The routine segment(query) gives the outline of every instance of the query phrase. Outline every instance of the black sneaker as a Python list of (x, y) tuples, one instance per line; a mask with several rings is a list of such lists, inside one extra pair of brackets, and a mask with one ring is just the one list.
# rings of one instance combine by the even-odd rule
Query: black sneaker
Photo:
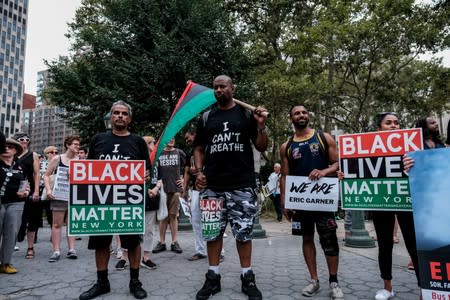
[(153, 270), (157, 268), (157, 265), (149, 259), (148, 258), (145, 262), (144, 259), (142, 259), (141, 263), (141, 267), (142, 266), (146, 268), (151, 269)]
[(242, 287), (241, 288), (242, 292), (247, 295), (249, 300), (260, 300), (262, 299), (262, 295), (260, 291), (258, 289), (255, 282), (255, 276), (252, 270), (249, 270), (244, 276), (241, 274)]
[(122, 259), (116, 264), (115, 268), (118, 270), (124, 270), (126, 266), (127, 265), (126, 260)]
[(81, 294), (79, 297), (80, 300), (85, 300), (92, 299), (96, 297), (110, 292), (110, 285), (109, 281), (102, 282), (98, 281), (89, 290)]
[(214, 271), (210, 270), (209, 269), (205, 276), (206, 280), (202, 288), (197, 292), (196, 297), (197, 300), (204, 300), (208, 299), (211, 295), (213, 295), (221, 291), (221, 286), (220, 281), (221, 277), (220, 274), (216, 274)]
[(171, 245), (171, 251), (175, 252), (179, 254), (183, 252), (183, 251), (180, 246), (178, 242), (176, 241), (172, 244)]
[(143, 299), (147, 297), (147, 293), (142, 287), (142, 283), (137, 279), (131, 279), (129, 285), (129, 289), (131, 294), (137, 299)]
[(66, 258), (73, 259), (77, 259), (77, 257), (76, 250), (72, 249), (74, 250), (69, 250), (66, 256)]
[(166, 251), (166, 245), (161, 243), (162, 242), (158, 242), (157, 244), (152, 251), (152, 253), (157, 253), (161, 252)]

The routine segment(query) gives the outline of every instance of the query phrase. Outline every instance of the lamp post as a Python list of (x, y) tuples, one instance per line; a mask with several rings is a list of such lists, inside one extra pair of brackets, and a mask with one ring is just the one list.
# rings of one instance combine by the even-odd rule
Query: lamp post
[(375, 247), (375, 243), (373, 239), (369, 236), (368, 232), (365, 227), (364, 216), (365, 212), (360, 210), (351, 210), (352, 218), (352, 227), (350, 236), (345, 240), (345, 246), (359, 248), (371, 248)]
[(105, 127), (105, 128), (107, 131), (112, 130), (112, 125), (110, 121), (111, 117), (111, 113), (109, 112), (108, 112), (104, 115), (103, 119)]

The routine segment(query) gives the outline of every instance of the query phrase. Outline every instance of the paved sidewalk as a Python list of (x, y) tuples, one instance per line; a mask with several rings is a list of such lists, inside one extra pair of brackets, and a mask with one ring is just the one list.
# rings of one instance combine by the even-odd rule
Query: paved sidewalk
[[(64, 237), (62, 244), (63, 254), (60, 261), (53, 263), (46, 262), (51, 254), (50, 232), (49, 227), (39, 230), (39, 242), (35, 245), (36, 255), (33, 260), (24, 259), (27, 246), (25, 242), (19, 243), (20, 250), (14, 253), (13, 264), (19, 271), (16, 275), (0, 274), (0, 299), (78, 299), (79, 294), (88, 289), (96, 280), (96, 271), (93, 251), (87, 250), (87, 236), (77, 242), (78, 260), (66, 259), (67, 245)], [(329, 299), (328, 276), (323, 253), (317, 241), (318, 263), (319, 275), (321, 279), (321, 290), (315, 297), (309, 298), (301, 297), (301, 290), (307, 283), (309, 277), (301, 251), (301, 238), (290, 236), (290, 223), (286, 222), (281, 223), (264, 219), (260, 222), (267, 234), (267, 238), (253, 241), (253, 266), (256, 276), (257, 284), (263, 294), (264, 299), (286, 300), (291, 299)], [(179, 232), (179, 241), (184, 253), (178, 254), (168, 251), (152, 255), (152, 259), (158, 266), (157, 270), (140, 269), (140, 278), (149, 295), (148, 299), (195, 299), (196, 291), (201, 288), (208, 265), (206, 259), (193, 262), (186, 260), (193, 252), (193, 232)], [(339, 242), (341, 246), (339, 280), (345, 294), (345, 299), (374, 299), (375, 292), (382, 287), (377, 264), (377, 248), (365, 249), (350, 248), (343, 246), (343, 223), (339, 220)], [(229, 232), (229, 237), (224, 239), (225, 261), (221, 264), (222, 284), (222, 291), (209, 299), (248, 299), (240, 291), (241, 284), (239, 278), (240, 270), (234, 240)], [(396, 293), (395, 299), (419, 299), (419, 291), (416, 285), (414, 273), (407, 270), (406, 265), (409, 259), (402, 240), (399, 244), (395, 244), (394, 255), (393, 282)], [(128, 292), (129, 268), (119, 272), (114, 267), (118, 260), (112, 255), (109, 266), (109, 276), (112, 292), (97, 299), (134, 299)], [(367, 230), (374, 235), (371, 223), (367, 222)]]

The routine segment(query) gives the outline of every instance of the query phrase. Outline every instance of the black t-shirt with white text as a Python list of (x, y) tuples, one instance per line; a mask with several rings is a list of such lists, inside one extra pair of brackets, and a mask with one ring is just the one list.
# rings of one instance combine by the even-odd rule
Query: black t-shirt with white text
[(159, 178), (162, 180), (165, 192), (168, 193), (183, 192), (182, 188), (177, 185), (177, 180), (179, 180), (184, 173), (184, 168), (186, 161), (186, 154), (180, 149), (175, 148), (169, 151), (165, 149), (161, 154), (158, 160), (158, 170)]
[(208, 115), (205, 127), (203, 117), (199, 121), (194, 146), (203, 146), (204, 150), (204, 173), (207, 179), (207, 187), (212, 189), (221, 190), (229, 190), (256, 186), (256, 182), (254, 170), (254, 162), (251, 141), (255, 139), (257, 134), (257, 128), (256, 121), (250, 113), (240, 106), (236, 105), (228, 110), (222, 110), (217, 108), (213, 108)]
[(91, 141), (88, 154), (88, 159), (109, 160), (145, 160), (147, 170), (151, 169), (151, 166), (148, 149), (145, 142), (142, 137), (132, 134), (125, 136), (117, 136), (110, 132), (96, 134)]

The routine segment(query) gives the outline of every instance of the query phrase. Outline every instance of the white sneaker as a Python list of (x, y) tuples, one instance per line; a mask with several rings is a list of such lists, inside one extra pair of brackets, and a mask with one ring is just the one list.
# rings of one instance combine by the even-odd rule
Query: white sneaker
[(336, 282), (331, 282), (330, 285), (331, 293), (330, 291), (330, 296), (331, 300), (342, 300), (344, 299), (344, 295), (338, 283)]
[(320, 287), (319, 282), (318, 280), (312, 279), (309, 285), (306, 286), (302, 291), (302, 295), (306, 297), (311, 297), (317, 293)]
[(396, 295), (395, 294), (393, 290), (391, 292), (385, 289), (378, 290), (375, 296), (375, 299), (378, 300), (387, 300), (392, 298)]
[(122, 257), (123, 253), (122, 249), (120, 248), (118, 248), (116, 252), (116, 258), (119, 259)]

